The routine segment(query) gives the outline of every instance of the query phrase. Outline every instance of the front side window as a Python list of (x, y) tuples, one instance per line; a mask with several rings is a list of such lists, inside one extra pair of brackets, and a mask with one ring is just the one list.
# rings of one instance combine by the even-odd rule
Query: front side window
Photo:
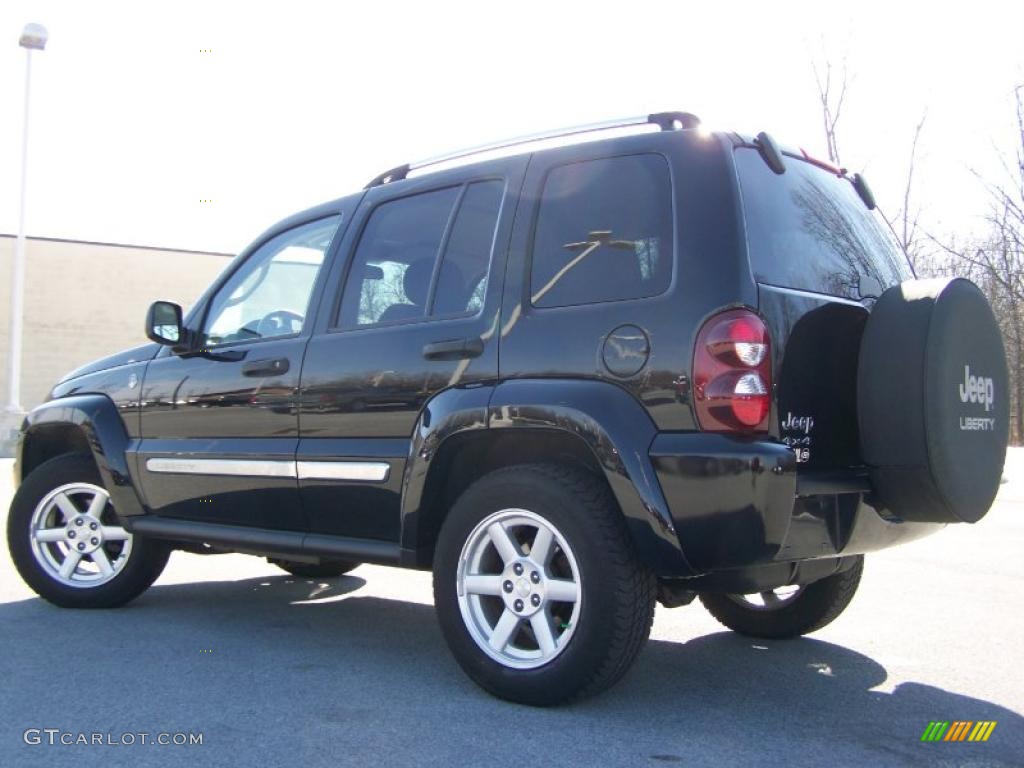
[(452, 317), (474, 313), (481, 308), (504, 188), (503, 180), (477, 182), (418, 194), (382, 203), (371, 213), (356, 249), (341, 304), (340, 327), (347, 328), (439, 317)]
[(667, 162), (659, 155), (648, 154), (587, 161), (556, 167), (549, 173), (543, 189), (533, 245), (531, 276), (531, 303), (537, 307), (556, 307), (648, 297), (664, 293), (671, 281), (673, 253), (672, 192)]
[(292, 229), (273, 238), (258, 249), (222, 286), (212, 300), (203, 329), (206, 346), (216, 346), (234, 342), (255, 340), (298, 334), (303, 328), (314, 284), (341, 217), (333, 216)]

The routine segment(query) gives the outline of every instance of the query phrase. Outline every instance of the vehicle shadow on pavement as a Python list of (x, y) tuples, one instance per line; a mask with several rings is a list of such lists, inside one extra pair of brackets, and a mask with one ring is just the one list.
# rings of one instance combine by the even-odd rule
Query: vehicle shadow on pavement
[[(706, 738), (709, 730), (723, 739), (744, 739), (753, 747), (770, 732), (788, 737), (793, 757), (806, 762), (816, 746), (822, 763), (835, 762), (835, 749), (856, 745), (879, 762), (941, 762), (949, 758), (956, 762), (978, 758), (980, 754), (935, 754), (936, 747), (969, 747), (983, 750), (985, 764), (1019, 765), (1024, 749), (1024, 717), (1002, 706), (926, 684), (904, 681), (891, 690), (872, 690), (885, 684), (888, 674), (882, 665), (859, 652), (811, 638), (777, 641), (751, 639), (729, 632), (720, 632), (681, 643), (654, 641), (647, 646), (631, 678), (611, 694), (656, 710), (697, 706), (703, 710), (702, 738)], [(1000, 737), (985, 744), (943, 745), (920, 743), (921, 736), (931, 720), (995, 720)]]
[[(500, 702), (475, 688), (449, 656), (430, 605), (358, 595), (364, 581), (355, 575), (321, 580), (276, 576), (239, 580), (155, 586), (135, 602), (117, 611), (65, 611), (36, 599), (0, 605), (0, 627), (8, 638), (0, 669), (8, 695), (0, 699), (0, 716), (19, 736), (0, 743), (0, 764), (52, 765), (54, 751), (24, 746), (19, 734), (27, 727), (59, 727), (81, 731), (198, 730), (208, 735), (198, 759), (203, 763), (335, 764), (342, 749), (346, 764), (499, 765), (508, 748), (499, 738), (482, 738), (482, 730), (500, 724), (504, 733), (530, 733), (523, 760), (541, 760), (573, 749), (568, 765), (748, 764), (784, 760), (802, 763), (890, 763), (981, 760), (987, 764), (1017, 765), (1024, 750), (1024, 718), (1001, 706), (924, 684), (902, 683), (892, 692), (871, 690), (886, 681), (886, 669), (861, 653), (814, 639), (779, 642), (753, 641), (724, 631), (682, 642), (650, 641), (630, 675), (605, 695), (547, 711)], [(924, 744), (918, 740), (930, 720), (998, 720), (990, 741), (983, 744)], [(39, 675), (68, 659), (73, 650), (74, 664), (62, 676), (75, 691), (119, 691), (106, 707), (87, 706), (64, 685), (40, 686)], [(103, 748), (105, 765), (132, 765), (131, 749)]]

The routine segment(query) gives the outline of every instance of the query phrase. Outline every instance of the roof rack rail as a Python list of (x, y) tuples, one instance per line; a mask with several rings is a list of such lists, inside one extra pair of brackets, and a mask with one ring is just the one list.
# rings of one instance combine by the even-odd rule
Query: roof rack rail
[(664, 131), (694, 129), (700, 125), (701, 121), (696, 115), (688, 112), (661, 112), (558, 129), (531, 134), (468, 148), (395, 167), (377, 176), (366, 185), (366, 189), (406, 178), (411, 171), (481, 153), (545, 140), (613, 129), (650, 124), (657, 125)]

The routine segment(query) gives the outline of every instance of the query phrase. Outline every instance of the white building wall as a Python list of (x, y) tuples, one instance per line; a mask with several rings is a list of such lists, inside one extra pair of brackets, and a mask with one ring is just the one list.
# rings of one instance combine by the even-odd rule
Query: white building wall
[[(29, 238), (26, 247), (25, 309), (21, 391), (22, 408), (28, 410), (41, 402), (54, 383), (65, 373), (92, 360), (147, 341), (143, 330), (146, 311), (152, 300), (165, 299), (189, 307), (230, 261), (228, 255), (117, 245)], [(9, 390), (7, 368), (9, 328), (11, 269), (15, 238), (0, 234), (0, 409), (7, 401)]]

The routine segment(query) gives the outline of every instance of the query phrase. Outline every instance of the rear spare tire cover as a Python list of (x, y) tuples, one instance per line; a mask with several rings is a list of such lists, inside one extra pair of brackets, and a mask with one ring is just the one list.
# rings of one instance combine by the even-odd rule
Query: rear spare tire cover
[(858, 375), (858, 412), (862, 452), (881, 505), (903, 520), (926, 522), (975, 522), (985, 515), (994, 500), (1001, 480), (1008, 437), (1008, 384), (1007, 365), (1001, 336), (990, 306), (980, 289), (967, 279), (909, 280), (884, 292), (872, 310), (861, 342)]

